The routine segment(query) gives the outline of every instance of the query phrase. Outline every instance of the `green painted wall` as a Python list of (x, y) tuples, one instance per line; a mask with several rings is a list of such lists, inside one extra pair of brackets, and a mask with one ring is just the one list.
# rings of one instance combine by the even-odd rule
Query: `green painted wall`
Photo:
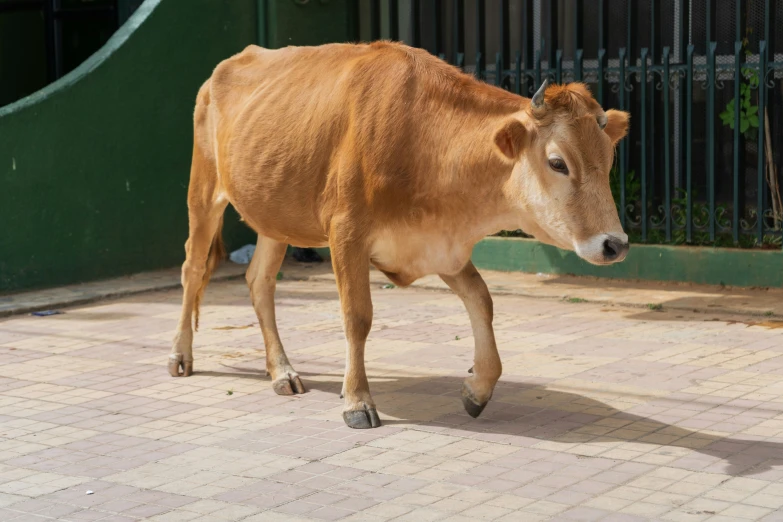
[(567, 252), (529, 239), (492, 237), (482, 241), (474, 248), (472, 260), (480, 268), (495, 270), (578, 275), (609, 278), (683, 282), (746, 287), (783, 287), (783, 252), (776, 250), (747, 250), (737, 249), (633, 244), (626, 259), (620, 263), (608, 266), (592, 266), (572, 252)]
[[(0, 292), (102, 278), (181, 264), (187, 231), (186, 195), (192, 146), (192, 113), (197, 90), (218, 62), (257, 40), (257, 0), (147, 0), (100, 51), (65, 77), (19, 102), (0, 108)], [(255, 239), (230, 210), (225, 225), (226, 242), (232, 247)]]

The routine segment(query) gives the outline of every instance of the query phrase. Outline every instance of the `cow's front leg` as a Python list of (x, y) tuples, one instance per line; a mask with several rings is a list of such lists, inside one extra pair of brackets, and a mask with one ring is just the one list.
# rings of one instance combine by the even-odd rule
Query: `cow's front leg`
[(451, 276), (440, 275), (443, 280), (462, 300), (468, 312), (475, 340), (474, 367), (470, 370), (472, 375), (465, 379), (462, 390), (462, 400), (467, 413), (475, 418), (479, 416), (492, 396), (494, 388), (502, 372), (502, 364), (498, 353), (492, 324), (493, 316), (493, 303), (486, 284), (472, 263), (468, 263), (458, 274)]
[(343, 414), (344, 421), (349, 427), (361, 429), (374, 428), (381, 425), (375, 405), (371, 397), (365, 369), (364, 355), (365, 343), (371, 328), (373, 314), (369, 278), (369, 262), (367, 250), (361, 242), (352, 237), (350, 231), (333, 226), (330, 246), (332, 261), (340, 299), (347, 345), (345, 375), (343, 385), (343, 392), (345, 403)]

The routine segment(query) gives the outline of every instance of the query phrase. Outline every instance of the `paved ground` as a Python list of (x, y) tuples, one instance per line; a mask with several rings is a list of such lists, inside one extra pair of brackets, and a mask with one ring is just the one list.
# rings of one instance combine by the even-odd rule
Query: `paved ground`
[[(344, 351), (336, 293), (327, 274), (308, 281), (281, 281), (278, 316), (289, 356), (309, 387), (307, 395), (278, 398), (259, 371), (263, 366), (260, 335), (243, 280), (212, 283), (195, 343), (196, 375), (186, 379), (170, 379), (164, 367), (179, 308), (179, 290), (148, 293), (68, 310), (65, 315), (46, 317), (19, 316), (0, 320), (0, 520), (363, 520), (533, 521), (538, 520), (783, 520), (783, 330), (777, 322), (741, 315), (703, 314), (664, 304), (664, 311), (508, 295), (496, 297), (496, 327), (505, 373), (484, 415), (475, 421), (463, 413), (458, 390), (472, 359), (472, 340), (467, 316), (456, 296), (427, 289), (383, 289), (378, 278), (373, 286), (376, 318), (367, 351), (368, 373), (384, 427), (357, 432), (342, 425), (339, 395)], [(639, 300), (630, 286), (614, 290), (615, 300)], [(493, 287), (514, 280), (490, 274)]]

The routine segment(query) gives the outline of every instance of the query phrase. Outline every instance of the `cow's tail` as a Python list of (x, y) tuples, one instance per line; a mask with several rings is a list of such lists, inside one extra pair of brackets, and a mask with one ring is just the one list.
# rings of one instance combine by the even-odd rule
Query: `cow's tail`
[(226, 255), (225, 247), (222, 238), (223, 216), (221, 216), (214, 236), (211, 243), (204, 273), (198, 290), (195, 299), (193, 312), (195, 329), (197, 332), (199, 323), (199, 308), (206, 288), (213, 272), (219, 265)]

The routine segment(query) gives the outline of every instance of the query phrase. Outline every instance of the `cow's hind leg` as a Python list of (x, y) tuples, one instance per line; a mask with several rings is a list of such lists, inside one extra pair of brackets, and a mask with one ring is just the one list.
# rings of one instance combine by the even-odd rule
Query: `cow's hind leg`
[(198, 147), (194, 147), (190, 184), (188, 192), (189, 236), (185, 245), (186, 259), (182, 267), (181, 281), (183, 288), (183, 298), (181, 314), (168, 363), (169, 373), (173, 376), (190, 376), (193, 371), (193, 356), (192, 352), (193, 330), (198, 328), (199, 305), (210, 276), (224, 254), (221, 231), (224, 211), (228, 203), (225, 199), (219, 197), (217, 173), (214, 162), (204, 157)]
[(276, 393), (282, 395), (288, 395), (306, 393), (300, 378), (291, 365), (285, 353), (278, 331), (276, 323), (274, 298), (277, 275), (286, 253), (287, 244), (259, 236), (255, 253), (246, 274), (246, 278), (250, 291), (252, 301), (263, 335), (266, 352), (266, 368), (273, 381), (273, 388)]
[(466, 266), (457, 274), (453, 276), (440, 275), (442, 279), (462, 300), (468, 312), (475, 340), (474, 366), (471, 370), (472, 375), (465, 379), (462, 390), (462, 400), (467, 413), (475, 418), (479, 416), (490, 399), (496, 383), (502, 372), (502, 364), (498, 353), (492, 324), (493, 316), (493, 303), (486, 284), (472, 263), (468, 262)]
[(350, 427), (362, 429), (379, 427), (381, 423), (374, 403), (371, 396), (365, 369), (364, 353), (366, 340), (371, 328), (373, 312), (369, 276), (369, 256), (361, 241), (354, 238), (350, 227), (344, 224), (333, 224), (330, 236), (331, 256), (339, 294), (347, 344), (345, 376), (343, 383), (343, 392), (345, 403), (343, 413), (344, 422)]

